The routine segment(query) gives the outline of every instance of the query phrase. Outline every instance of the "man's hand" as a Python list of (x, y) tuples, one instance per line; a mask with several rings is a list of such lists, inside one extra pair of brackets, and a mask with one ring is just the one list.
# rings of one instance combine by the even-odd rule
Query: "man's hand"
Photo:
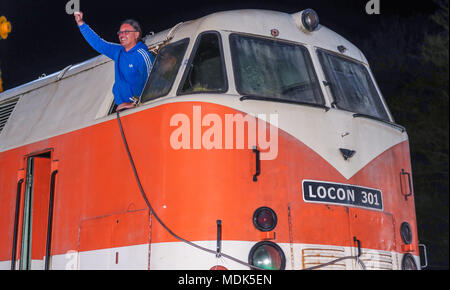
[(83, 17), (83, 13), (81, 12), (74, 12), (75, 20), (79, 27), (80, 26), (84, 24)]

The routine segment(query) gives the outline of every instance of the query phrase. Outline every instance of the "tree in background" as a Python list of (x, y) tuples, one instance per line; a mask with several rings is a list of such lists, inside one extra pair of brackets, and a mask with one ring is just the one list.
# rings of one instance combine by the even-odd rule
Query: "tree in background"
[(418, 16), (384, 19), (378, 30), (367, 39), (361, 40), (361, 46), (366, 55), (396, 122), (406, 127), (408, 132), (410, 141), (417, 217), (420, 242), (427, 245), (430, 268), (448, 268), (449, 250), (448, 236), (449, 168), (449, 93), (449, 59), (448, 0), (436, 1), (440, 8), (431, 16)]
[(414, 164), (420, 175), (416, 177), (416, 184), (422, 192), (417, 196), (418, 202), (417, 208), (418, 214), (422, 220), (419, 224), (423, 233), (422, 241), (432, 247), (432, 262), (438, 267), (448, 266), (449, 232), (449, 216), (448, 207), (449, 201), (448, 197), (449, 193), (449, 100), (449, 26), (448, 22), (449, 10), (448, 0), (438, 2), (440, 8), (431, 18), (440, 29), (439, 33), (427, 35), (421, 48), (423, 63), (431, 69), (409, 85), (409, 92), (417, 91), (423, 89), (427, 94), (424, 110), (426, 115), (418, 117), (414, 130), (418, 130), (411, 135), (411, 139), (416, 138), (414, 142), (414, 152), (422, 155), (420, 160)]

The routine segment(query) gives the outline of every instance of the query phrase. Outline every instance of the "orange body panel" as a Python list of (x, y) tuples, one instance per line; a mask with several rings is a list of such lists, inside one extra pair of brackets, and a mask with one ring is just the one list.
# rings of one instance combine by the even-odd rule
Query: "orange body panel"
[[(413, 231), (413, 244), (418, 243), (413, 196), (405, 200), (405, 182), (400, 173), (402, 168), (411, 172), (408, 141), (400, 143), (380, 155), (348, 180), (313, 150), (289, 134), (278, 129), (278, 157), (274, 160), (261, 161), (261, 173), (256, 183), (251, 179), (255, 171), (255, 155), (251, 149), (207, 149), (174, 150), (170, 145), (170, 135), (177, 127), (170, 127), (170, 119), (174, 114), (183, 113), (192, 118), (192, 105), (201, 105), (202, 115), (213, 113), (220, 115), (241, 113), (228, 107), (207, 103), (182, 102), (163, 105), (121, 117), (125, 132), (141, 181), (153, 208), (170, 229), (186, 240), (216, 240), (216, 220), (222, 220), (222, 239), (229, 240), (260, 241), (262, 235), (252, 224), (253, 213), (259, 206), (270, 206), (278, 215), (278, 225), (274, 230), (276, 243), (303, 243), (354, 246), (353, 235), (360, 239), (362, 247), (390, 251), (402, 251), (399, 227), (403, 221), (409, 222)], [(11, 253), (17, 180), (17, 171), (26, 167), (24, 155), (53, 147), (52, 160), (58, 160), (58, 174), (56, 179), (52, 247), (52, 255), (63, 254), (70, 250), (84, 251), (118, 246), (175, 241), (153, 218), (150, 224), (149, 213), (141, 196), (123, 145), (117, 121), (113, 120), (0, 153), (0, 215), (0, 229), (3, 234), (0, 238), (0, 260), (10, 260)], [(383, 193), (384, 212), (333, 205), (305, 203), (302, 197), (302, 179), (351, 184), (380, 189)]]

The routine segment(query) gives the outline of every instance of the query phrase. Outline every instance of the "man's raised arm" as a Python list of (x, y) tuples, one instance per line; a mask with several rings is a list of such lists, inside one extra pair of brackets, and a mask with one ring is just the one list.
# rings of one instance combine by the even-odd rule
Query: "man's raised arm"
[(121, 48), (121, 45), (113, 43), (107, 42), (100, 38), (83, 20), (83, 12), (74, 12), (75, 20), (82, 34), (88, 43), (98, 52), (105, 55), (114, 60), (118, 56), (118, 52)]

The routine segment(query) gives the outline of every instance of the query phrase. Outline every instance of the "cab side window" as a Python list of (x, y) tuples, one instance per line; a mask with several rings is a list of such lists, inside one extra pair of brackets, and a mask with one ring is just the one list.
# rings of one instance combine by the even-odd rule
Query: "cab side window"
[(164, 46), (158, 54), (145, 88), (142, 95), (141, 101), (142, 103), (162, 97), (168, 94), (171, 89), (184, 57), (187, 47), (189, 43), (189, 39), (184, 39), (174, 43)]
[(200, 34), (198, 39), (184, 76), (179, 92), (179, 94), (195, 93), (199, 92), (225, 92), (227, 89), (226, 73), (223, 58), (223, 54), (221, 45), (220, 36), (217, 32), (207, 32)]

